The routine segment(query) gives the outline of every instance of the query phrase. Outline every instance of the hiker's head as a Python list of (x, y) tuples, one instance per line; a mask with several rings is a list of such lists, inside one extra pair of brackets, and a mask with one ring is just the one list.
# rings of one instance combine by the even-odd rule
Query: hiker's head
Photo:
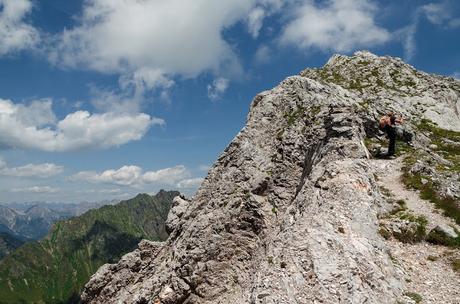
[(387, 113), (387, 116), (391, 117), (395, 116), (395, 113), (392, 111), (391, 111)]

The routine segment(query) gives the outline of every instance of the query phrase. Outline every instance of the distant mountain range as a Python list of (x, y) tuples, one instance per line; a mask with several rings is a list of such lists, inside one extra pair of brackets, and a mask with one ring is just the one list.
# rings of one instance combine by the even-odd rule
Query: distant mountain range
[(80, 215), (91, 209), (97, 208), (101, 207), (105, 205), (113, 205), (118, 203), (122, 200), (117, 199), (113, 200), (104, 200), (100, 201), (92, 202), (85, 201), (77, 203), (53, 202), (42, 202), (38, 201), (34, 202), (22, 202), (4, 203), (0, 203), (0, 206), (4, 206), (19, 211), (25, 212), (29, 209), (36, 206), (40, 206), (54, 211), (58, 213), (62, 216), (68, 217)]
[[(134, 198), (112, 206), (104, 206), (98, 209), (93, 209), (79, 216), (55, 223), (46, 237), (41, 240), (28, 243), (19, 248), (0, 261), (0, 303), (69, 303), (78, 302), (80, 291), (93, 273), (102, 265), (109, 262), (116, 262), (124, 254), (134, 249), (141, 239), (158, 240), (164, 240), (168, 237), (165, 228), (165, 222), (173, 200), (180, 193), (175, 191), (161, 191), (153, 197), (147, 194), (140, 194)], [(43, 210), (34, 210), (34, 214), (44, 212)], [(4, 210), (5, 214), (12, 211)]]
[(26, 239), (33, 240), (41, 238), (47, 233), (52, 223), (65, 217), (54, 211), (45, 207), (36, 205), (24, 211), (8, 208), (9, 207), (0, 206), (0, 232), (4, 232), (16, 237)]
[[(113, 201), (89, 202), (84, 202), (76, 204), (54, 203), (39, 202), (27, 203), (18, 203), (0, 204), (0, 232), (9, 234), (12, 237), (23, 240), (37, 240), (43, 238), (48, 232), (52, 224), (59, 220), (63, 220), (73, 216), (77, 216), (91, 209), (100, 207), (104, 205), (112, 205), (119, 202), (117, 199)], [(0, 248), (0, 257), (2, 252)]]

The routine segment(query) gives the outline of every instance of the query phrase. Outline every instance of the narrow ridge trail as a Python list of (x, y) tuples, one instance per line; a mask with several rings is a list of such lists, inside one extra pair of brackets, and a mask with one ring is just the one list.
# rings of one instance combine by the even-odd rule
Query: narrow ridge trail
[(417, 215), (424, 215), (428, 221), (427, 229), (430, 230), (436, 226), (442, 224), (455, 227), (460, 231), (460, 226), (456, 225), (455, 221), (448, 217), (442, 215), (442, 211), (439, 211), (431, 202), (421, 199), (418, 192), (406, 188), (401, 181), (402, 175), (402, 156), (393, 160), (379, 159), (373, 159), (372, 162), (376, 170), (376, 173), (379, 179), (378, 182), (380, 186), (389, 190), (395, 200), (403, 200), (406, 202), (407, 208)]
[[(401, 242), (391, 237), (387, 242), (389, 253), (395, 266), (400, 270), (406, 285), (405, 292), (419, 294), (423, 300), (419, 303), (460, 304), (460, 274), (452, 269), (452, 259), (460, 257), (460, 250), (449, 248), (444, 246), (434, 245), (424, 241), (413, 244)], [(441, 211), (437, 210), (431, 202), (421, 199), (417, 191), (406, 189), (401, 180), (402, 172), (402, 157), (393, 160), (375, 159), (371, 160), (375, 173), (378, 178), (378, 184), (388, 190), (392, 199), (397, 200), (404, 200), (409, 211), (415, 215), (423, 215), (428, 221), (427, 232), (436, 226), (441, 224), (453, 226), (460, 230), (459, 226), (455, 224), (453, 219), (443, 216)], [(407, 298), (409, 304), (411, 299)]]

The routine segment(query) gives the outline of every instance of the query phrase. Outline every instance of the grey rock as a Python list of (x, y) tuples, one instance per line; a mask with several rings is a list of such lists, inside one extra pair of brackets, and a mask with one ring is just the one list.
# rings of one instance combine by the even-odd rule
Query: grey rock
[(419, 242), (425, 239), (426, 234), (424, 225), (422, 223), (415, 221), (403, 220), (396, 218), (391, 218), (390, 222), (381, 222), (381, 228), (379, 229), (384, 229), (393, 236), (400, 241), (406, 243), (414, 243)]
[(411, 167), (410, 172), (412, 174), (417, 174), (430, 175), (434, 172), (432, 168), (426, 164), (421, 162), (417, 162)]
[(179, 229), (181, 223), (181, 219), (190, 204), (190, 202), (183, 198), (179, 196), (178, 196), (173, 199), (172, 207), (169, 213), (165, 224), (167, 232), (170, 233), (174, 231)]
[(435, 230), (442, 233), (451, 238), (457, 238), (458, 236), (458, 235), (454, 230), (452, 227), (444, 225), (440, 225), (436, 227), (435, 227), (434, 231)]
[(438, 225), (430, 231), (427, 237), (427, 241), (428, 241), (435, 244), (446, 245), (451, 245), (454, 240), (459, 237), (455, 230), (451, 227), (446, 225)]

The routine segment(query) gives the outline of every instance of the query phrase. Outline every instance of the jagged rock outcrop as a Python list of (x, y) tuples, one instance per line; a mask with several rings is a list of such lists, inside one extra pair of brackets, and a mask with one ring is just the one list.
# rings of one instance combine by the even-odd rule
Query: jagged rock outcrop
[[(83, 303), (394, 303), (403, 295), (404, 281), (390, 259), (384, 239), (379, 233), (378, 214), (389, 208), (379, 189), (369, 163), (369, 155), (364, 139), (378, 132), (374, 118), (390, 109), (396, 109), (411, 118), (422, 114), (435, 121), (439, 117), (430, 111), (449, 117), (448, 121), (441, 119), (439, 123), (448, 123), (452, 129), (460, 129), (459, 108), (459, 82), (419, 72), (395, 58), (376, 56), (366, 52), (358, 52), (352, 57), (334, 56), (323, 69), (303, 71), (300, 76), (289, 77), (277, 87), (256, 96), (252, 103), (246, 125), (215, 163), (192, 201), (177, 198), (166, 223), (171, 237), (164, 243), (151, 244), (148, 250), (144, 242), (138, 250), (125, 256), (118, 264), (103, 266), (88, 282), (82, 296)], [(370, 79), (355, 84), (359, 71), (356, 67), (369, 67)], [(399, 88), (391, 76), (392, 67), (401, 71)]]

